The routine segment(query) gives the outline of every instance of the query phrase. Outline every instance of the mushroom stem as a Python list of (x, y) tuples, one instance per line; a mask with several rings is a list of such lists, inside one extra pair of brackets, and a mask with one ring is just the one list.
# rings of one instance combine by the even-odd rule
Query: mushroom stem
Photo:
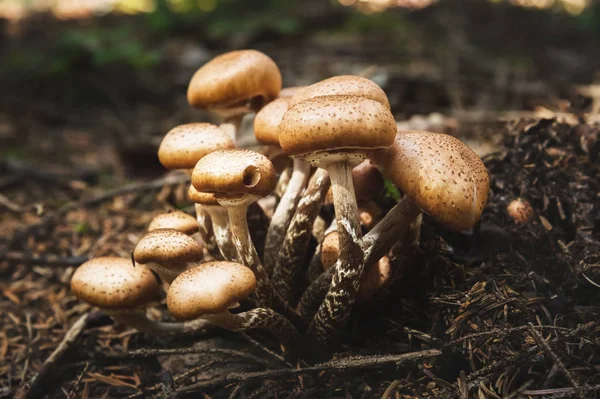
[(230, 136), (234, 143), (237, 143), (239, 134), (239, 130), (243, 120), (244, 114), (240, 114), (242, 115), (237, 115), (229, 117), (224, 119), (222, 123), (219, 125), (220, 129)]
[(174, 268), (170, 269), (163, 266), (155, 262), (151, 262), (144, 265), (157, 274), (164, 283), (170, 285), (175, 278), (184, 271), (185, 271), (188, 265), (178, 268)]
[(281, 251), (273, 273), (273, 282), (277, 290), (288, 303), (292, 303), (297, 300), (303, 284), (301, 280), (303, 262), (311, 236), (313, 224), (324, 202), (325, 196), (330, 186), (330, 180), (327, 173), (324, 169), (318, 169), (312, 177), (302, 198), (298, 203), (297, 210), (287, 230)]
[(194, 320), (189, 322), (165, 322), (153, 321), (147, 317), (145, 309), (134, 309), (132, 310), (103, 310), (114, 320), (144, 333), (156, 335), (187, 333), (192, 333), (200, 330), (211, 324), (211, 322), (203, 319)]
[(273, 215), (267, 232), (263, 256), (264, 264), (268, 274), (272, 272), (278, 260), (280, 251), (295, 210), (303, 190), (306, 186), (310, 172), (310, 165), (305, 161), (298, 158), (294, 158), (292, 175), (286, 188)]
[(221, 259), (218, 243), (215, 236), (211, 222), (212, 222), (212, 218), (205, 208), (200, 204), (195, 204), (196, 217), (198, 224), (199, 228), (199, 232), (205, 247), (207, 251), (210, 256), (216, 259)]
[(215, 239), (222, 258), (229, 261), (239, 261), (239, 256), (236, 248), (233, 242), (230, 230), (229, 229), (229, 222), (227, 210), (221, 206), (216, 206), (208, 205), (203, 207), (208, 214), (212, 223), (212, 229), (214, 233), (214, 239)]
[[(397, 205), (393, 207), (375, 227), (363, 237), (364, 255), (364, 263), (366, 267), (374, 264), (386, 254), (394, 243), (398, 240), (398, 236), (405, 236), (407, 227), (421, 214), (421, 210), (407, 197), (404, 197)], [(298, 307), (298, 312), (300, 316), (306, 319), (310, 319), (317, 311), (318, 307), (325, 299), (327, 289), (331, 283), (333, 275), (340, 265), (341, 261), (339, 259), (335, 266), (318, 276), (307, 289), (300, 300)]]
[(361, 275), (364, 269), (364, 255), (362, 247), (362, 236), (352, 178), (352, 168), (347, 161), (329, 163), (326, 167), (331, 179), (340, 250), (339, 262), (336, 264), (329, 290), (323, 302), (309, 326), (308, 336), (322, 346), (329, 346), (334, 343), (335, 337), (343, 331), (356, 298), (359, 287)]
[(244, 331), (252, 329), (265, 329), (272, 333), (286, 348), (289, 353), (294, 356), (299, 354), (302, 340), (301, 336), (298, 331), (290, 321), (278, 313), (270, 309), (262, 308), (257, 308), (237, 314), (233, 314), (228, 311), (212, 315), (202, 315), (201, 317), (210, 323), (231, 331)]

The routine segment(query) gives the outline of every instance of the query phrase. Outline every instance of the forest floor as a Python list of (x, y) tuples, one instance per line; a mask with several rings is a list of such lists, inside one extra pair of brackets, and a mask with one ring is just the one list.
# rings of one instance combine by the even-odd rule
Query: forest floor
[[(201, 46), (185, 35), (167, 38), (156, 45), (166, 59), (149, 69), (94, 65), (94, 51), (69, 60), (69, 74), (35, 75), (33, 70), (0, 70), (3, 94), (0, 109), (0, 397), (167, 397), (292, 397), (414, 398), (595, 397), (600, 396), (600, 183), (600, 123), (597, 115), (589, 113), (592, 99), (575, 94), (574, 83), (590, 82), (597, 58), (576, 34), (562, 36), (578, 44), (575, 49), (555, 43), (535, 49), (535, 41), (522, 44), (534, 54), (523, 63), (501, 54), (492, 62), (476, 49), (472, 36), (497, 37), (505, 32), (492, 23), (482, 32), (487, 14), (483, 13), (477, 29), (454, 25), (452, 38), (438, 46), (450, 51), (429, 51), (427, 34), (404, 45), (400, 55), (384, 34), (274, 37), (255, 34), (241, 44), (268, 52), (280, 64), (286, 85), (306, 84), (334, 74), (363, 73), (384, 86), (397, 118), (415, 128), (424, 122), (414, 116), (442, 112), (444, 122), (435, 129), (458, 135), (481, 154), (491, 176), (491, 193), (480, 224), (471, 232), (450, 233), (426, 216), (419, 251), (403, 268), (404, 276), (388, 295), (356, 308), (343, 341), (344, 352), (320, 365), (290, 364), (278, 355), (280, 348), (267, 334), (235, 334), (211, 329), (192, 337), (155, 338), (129, 330), (73, 298), (68, 283), (76, 267), (90, 257), (113, 255), (128, 257), (152, 217), (171, 209), (193, 210), (186, 197), (186, 177), (164, 173), (155, 153), (162, 136), (175, 125), (196, 120), (210, 120), (210, 115), (190, 109), (185, 100), (185, 87), (197, 63), (235, 44), (228, 42)], [(64, 50), (60, 45), (41, 45), (45, 23), (51, 32), (70, 31), (72, 24), (41, 17), (0, 45), (0, 57), (15, 48)], [(517, 224), (505, 210), (516, 197), (530, 201), (535, 214), (529, 222)], [(75, 323), (76, 343), (54, 362), (44, 363)], [(82, 30), (119, 26), (119, 20), (109, 17), (94, 24), (74, 24)], [(151, 312), (156, 318), (165, 317), (164, 302)], [(540, 27), (538, 42), (546, 43), (547, 33)], [(506, 38), (508, 48), (520, 38)], [(46, 39), (58, 44), (58, 33)], [(417, 21), (431, 17), (417, 13)]]

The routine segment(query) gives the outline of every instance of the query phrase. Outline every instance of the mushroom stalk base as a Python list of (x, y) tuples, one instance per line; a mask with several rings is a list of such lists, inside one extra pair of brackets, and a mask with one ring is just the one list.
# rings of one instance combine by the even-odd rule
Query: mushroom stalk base
[(199, 232), (202, 239), (204, 245), (209, 255), (215, 259), (220, 260), (221, 257), (211, 222), (211, 217), (204, 207), (199, 204), (195, 204), (196, 217), (199, 228)]
[(289, 226), (294, 215), (295, 210), (303, 190), (306, 186), (310, 171), (310, 165), (303, 159), (293, 158), (293, 171), (289, 183), (286, 188), (272, 217), (266, 236), (263, 258), (265, 268), (268, 274), (272, 272), (278, 260), (281, 249)]
[(145, 310), (136, 309), (127, 311), (104, 310), (108, 315), (116, 321), (142, 332), (149, 334), (156, 335), (171, 334), (190, 333), (198, 331), (208, 326), (211, 322), (201, 319), (183, 323), (179, 322), (160, 322), (149, 319), (146, 315)]
[(324, 300), (310, 324), (308, 331), (308, 339), (319, 346), (326, 347), (331, 347), (335, 345), (335, 339), (344, 329), (355, 301), (364, 267), (364, 256), (362, 246), (362, 236), (352, 178), (352, 167), (346, 162), (335, 162), (327, 165), (327, 170), (331, 179), (340, 250), (339, 262), (335, 266), (329, 290)]
[(215, 239), (222, 258), (229, 261), (238, 262), (240, 261), (238, 253), (233, 241), (229, 227), (229, 222), (227, 210), (221, 206), (212, 205), (203, 207), (209, 215), (212, 222), (212, 229), (214, 233), (214, 239)]

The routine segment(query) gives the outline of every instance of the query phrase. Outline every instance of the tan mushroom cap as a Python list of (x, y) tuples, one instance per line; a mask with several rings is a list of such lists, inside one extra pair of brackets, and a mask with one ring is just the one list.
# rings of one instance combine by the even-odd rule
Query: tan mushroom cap
[(211, 206), (213, 205), (218, 206), (219, 204), (213, 193), (200, 192), (193, 187), (193, 185), (190, 185), (188, 191), (188, 196), (191, 201), (195, 203), (207, 206)]
[(300, 91), (302, 90), (307, 86), (291, 86), (293, 87), (288, 87), (282, 88), (280, 92), (279, 93), (279, 97), (277, 98), (286, 99), (290, 99)]
[(485, 166), (479, 157), (468, 147), (459, 140), (449, 135), (420, 131), (408, 131), (398, 135), (396, 139), (396, 145), (386, 150), (377, 153), (375, 160), (382, 163), (383, 170), (393, 183), (419, 206), (423, 210), (452, 230), (460, 231), (473, 227), (480, 217), (487, 200), (489, 188), (489, 177)]
[(254, 133), (257, 140), (263, 144), (270, 145), (275, 145), (279, 146), (278, 131), (279, 133), (279, 126), (284, 115), (288, 109), (288, 100), (279, 98), (266, 105), (256, 115), (254, 122)]
[(206, 263), (185, 271), (172, 282), (167, 295), (167, 306), (173, 317), (179, 320), (193, 320), (205, 314), (217, 314), (225, 311), (254, 292), (256, 279), (252, 271), (243, 265), (226, 261), (216, 261)]
[(336, 95), (352, 95), (370, 99), (378, 102), (382, 104), (388, 109), (390, 109), (389, 101), (384, 91), (374, 82), (366, 78), (353, 75), (343, 75), (329, 78), (306, 87), (302, 90), (298, 91), (290, 100), (289, 106), (292, 107), (308, 99), (321, 96)]
[(357, 292), (356, 301), (360, 303), (371, 299), (391, 280), (392, 274), (392, 268), (391, 263), (388, 257), (384, 256), (375, 264), (365, 269), (365, 270), (361, 277), (359, 291)]
[(326, 235), (323, 239), (321, 243), (321, 261), (324, 271), (328, 270), (331, 267), (336, 263), (339, 257), (339, 237), (337, 231), (332, 231)]
[(532, 219), (534, 215), (534, 211), (530, 203), (526, 200), (522, 198), (517, 198), (510, 202), (507, 208), (507, 213), (517, 224), (526, 222)]
[(381, 148), (387, 148), (393, 144), (396, 133), (396, 126), (394, 118), (388, 109), (380, 103), (366, 98), (351, 96), (340, 96), (325, 96), (309, 99), (289, 109), (284, 116), (279, 128), (279, 139), (282, 149), (290, 155), (304, 157), (312, 161), (317, 161), (327, 154), (335, 153), (339, 154), (348, 153), (363, 154), (366, 150)]
[(174, 128), (165, 135), (159, 147), (158, 154), (161, 164), (168, 169), (192, 169), (200, 158), (211, 152), (219, 149), (234, 148), (235, 144), (229, 136), (217, 126), (207, 123), (191, 123), (178, 126)]
[(368, 230), (370, 230), (381, 220), (383, 212), (376, 202), (372, 201), (358, 203), (358, 214), (362, 225)]
[(368, 159), (367, 159), (355, 167), (352, 172), (353, 183), (357, 200), (358, 201), (368, 201), (376, 197), (384, 188), (384, 179), (378, 168)]
[(192, 262), (197, 262), (201, 260), (203, 255), (202, 245), (189, 236), (172, 229), (160, 229), (149, 232), (143, 236), (134, 249), (133, 254), (135, 261), (141, 264), (152, 263), (156, 263), (166, 268), (174, 267), (178, 268)]
[(271, 193), (275, 187), (276, 183), (275, 169), (267, 157), (253, 151), (242, 149), (232, 149), (216, 151), (202, 158), (196, 165), (192, 174), (192, 184), (197, 191), (215, 193), (219, 197), (229, 197), (233, 198), (248, 195), (263, 197)]
[(71, 280), (71, 290), (79, 299), (99, 308), (108, 309), (131, 309), (144, 306), (158, 297), (160, 286), (151, 271), (141, 265), (134, 267), (130, 259), (115, 257), (98, 257), (90, 260), (81, 265), (75, 272)]
[(282, 81), (280, 70), (272, 59), (266, 55), (256, 50), (238, 50), (219, 55), (200, 68), (193, 76), (189, 85), (187, 95), (188, 102), (194, 107), (204, 109), (225, 110), (229, 108), (235, 108), (242, 107), (248, 102), (258, 98), (261, 104), (265, 104), (277, 97), (281, 89)]
[(195, 218), (182, 211), (172, 211), (174, 212), (163, 213), (154, 217), (148, 227), (148, 232), (160, 229), (173, 229), (178, 231), (187, 235), (191, 235), (198, 231), (198, 224)]

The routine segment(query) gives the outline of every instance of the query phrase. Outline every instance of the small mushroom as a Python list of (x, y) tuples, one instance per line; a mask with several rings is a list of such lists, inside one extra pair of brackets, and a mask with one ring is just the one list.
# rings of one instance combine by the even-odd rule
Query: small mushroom
[(154, 321), (146, 317), (146, 308), (150, 302), (157, 300), (160, 288), (158, 282), (152, 273), (145, 266), (139, 265), (134, 267), (131, 260), (117, 257), (98, 257), (90, 260), (81, 265), (75, 272), (71, 280), (71, 290), (77, 298), (104, 311), (115, 320), (143, 332), (156, 334), (188, 332), (201, 328), (209, 323), (205, 321), (197, 321), (190, 323), (170, 323)]
[(172, 229), (159, 229), (149, 232), (143, 236), (136, 246), (133, 251), (133, 257), (136, 263), (145, 265), (159, 275), (163, 281), (170, 284), (176, 276), (180, 274), (185, 270), (201, 261), (203, 256), (202, 246), (196, 241), (190, 237), (182, 233)]
[(534, 215), (534, 211), (530, 203), (526, 200), (522, 198), (518, 198), (511, 201), (507, 207), (507, 212), (514, 222), (518, 224), (524, 223), (532, 219)]
[(195, 207), (201, 207), (209, 215), (212, 222), (212, 228), (219, 249), (224, 259), (230, 261), (239, 261), (239, 256), (232, 239), (229, 227), (229, 221), (227, 209), (219, 204), (213, 193), (202, 193), (198, 191), (191, 184), (188, 191), (188, 198), (197, 205)]
[(265, 105), (277, 97), (281, 89), (281, 74), (278, 67), (272, 59), (263, 53), (255, 50), (240, 50), (221, 54), (202, 66), (193, 76), (188, 87), (187, 96), (189, 104), (196, 108), (212, 111), (220, 116), (225, 121), (220, 127), (228, 133), (234, 142), (243, 116), (251, 112), (256, 112)]
[(279, 139), (282, 148), (290, 155), (306, 159), (315, 166), (328, 170), (333, 189), (334, 205), (340, 241), (340, 266), (334, 275), (329, 293), (309, 329), (309, 334), (321, 344), (326, 344), (334, 340), (346, 324), (359, 287), (360, 277), (364, 268), (361, 241), (362, 236), (352, 178), (352, 168), (365, 159), (368, 152), (380, 148), (386, 148), (392, 145), (396, 132), (395, 120), (387, 107), (380, 102), (357, 96), (334, 95), (311, 98), (292, 107), (284, 116), (280, 126)]
[(371, 229), (381, 220), (382, 214), (382, 209), (373, 201), (366, 202), (359, 202), (358, 205), (359, 218), (362, 226), (364, 226), (367, 231)]
[[(267, 273), (271, 273), (277, 262), (286, 233), (303, 190), (306, 186), (310, 172), (310, 165), (302, 159), (293, 157), (293, 171), (285, 190), (273, 214), (266, 236), (263, 257), (263, 263)], [(280, 123), (287, 109), (287, 99), (276, 99), (258, 112), (254, 121), (254, 132), (258, 141), (266, 145), (279, 146), (278, 132)]]
[(228, 310), (238, 306), (239, 302), (249, 297), (255, 291), (256, 281), (254, 273), (248, 268), (241, 264), (224, 261), (217, 261), (202, 264), (183, 273), (174, 280), (167, 294), (167, 305), (171, 314), (178, 320), (193, 320), (201, 318), (221, 327), (233, 331), (244, 331), (256, 328), (264, 328), (268, 330), (282, 342), (288, 349), (297, 353), (300, 342), (300, 337), (298, 332), (292, 324), (283, 316), (270, 309), (258, 308), (237, 314), (233, 314)]
[(178, 211), (162, 213), (154, 217), (148, 227), (148, 232), (160, 229), (171, 229), (176, 230), (187, 235), (192, 235), (197, 232), (199, 228), (196, 219), (184, 212)]

